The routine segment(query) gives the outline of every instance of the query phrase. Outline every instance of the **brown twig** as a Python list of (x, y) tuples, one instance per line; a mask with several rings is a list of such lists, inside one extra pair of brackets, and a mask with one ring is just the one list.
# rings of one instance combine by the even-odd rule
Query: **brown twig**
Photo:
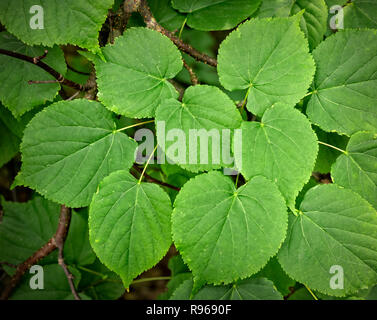
[(67, 233), (69, 227), (71, 214), (70, 209), (66, 207), (63, 205), (61, 209), (61, 211), (65, 211), (64, 217), (65, 215), (66, 217), (69, 211), (69, 219), (63, 219), (59, 220), (58, 229), (58, 231), (61, 230), (60, 233), (63, 235), (58, 237), (53, 237), (53, 242), (58, 249), (58, 262), (59, 264), (62, 268), (66, 276), (73, 295), (76, 301), (77, 300), (81, 300), (81, 299), (76, 290), (73, 281), (73, 276), (68, 269), (67, 265), (65, 264), (64, 257), (63, 253), (65, 240)]
[(32, 57), (28, 56), (15, 52), (9, 51), (4, 49), (0, 49), (0, 54), (6, 55), (11, 57), (25, 61), (33, 64), (41, 68), (51, 75), (59, 82), (62, 84), (76, 89), (82, 91), (88, 89), (84, 86), (67, 79), (65, 79), (63, 75), (58, 72), (42, 61), (41, 61), (43, 57), (44, 59), (45, 54), (39, 57)]
[(57, 229), (53, 237), (43, 246), (25, 261), (17, 266), (16, 272), (11, 279), (9, 284), (5, 288), (0, 296), (0, 300), (5, 300), (9, 298), (14, 289), (19, 283), (23, 276), (30, 268), (32, 266), (55, 250), (62, 242), (64, 243), (69, 227), (71, 216), (71, 210), (63, 205), (61, 209), (59, 221)]
[(47, 80), (43, 81), (42, 79), (42, 81), (38, 80), (30, 80), (29, 79), (28, 84), (44, 84), (57, 83), (61, 82), (58, 80)]
[(214, 67), (218, 66), (217, 65), (217, 60), (197, 50), (190, 45), (185, 43), (180, 39), (172, 32), (164, 28), (157, 22), (152, 13), (150, 9), (146, 0), (126, 0), (124, 4), (124, 12), (127, 13), (138, 11), (141, 15), (147, 27), (155, 30), (161, 33), (170, 38), (173, 43), (182, 51), (190, 55), (197, 60), (205, 63)]
[[(149, 182), (153, 183), (166, 187), (173, 189), (173, 190), (180, 191), (180, 188), (156, 179), (150, 176), (144, 172), (144, 178)], [(133, 165), (133, 168), (140, 173), (142, 173), (143, 170), (137, 166), (135, 165)]]
[(196, 85), (199, 84), (198, 78), (197, 77), (195, 73), (191, 67), (189, 66), (185, 60), (183, 60), (183, 64), (184, 66), (187, 70), (189, 72), (190, 78), (192, 85)]

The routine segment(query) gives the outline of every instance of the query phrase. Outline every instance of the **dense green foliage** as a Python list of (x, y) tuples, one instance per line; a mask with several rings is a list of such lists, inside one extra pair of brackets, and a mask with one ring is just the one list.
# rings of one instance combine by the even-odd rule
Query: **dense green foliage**
[[(148, 6), (159, 25), (141, 10), (132, 13), (123, 11), (123, 1), (38, 0), (43, 22), (42, 28), (33, 28), (30, 21), (38, 12), (29, 10), (35, 3), (30, 0), (0, 0), (0, 167), (15, 171), (1, 199), (2, 217), (0, 221), (0, 261), (4, 272), (11, 276), (19, 272), (10, 265), (19, 265), (48, 242), (57, 229), (61, 205), (71, 208), (72, 216), (64, 246), (64, 260), (74, 278), (73, 284), (82, 299), (117, 299), (134, 284), (136, 278), (159, 263), (173, 245), (178, 253), (168, 261), (171, 275), (161, 299), (334, 299), (376, 299), (377, 277), (377, 2), (362, 0), (343, 1), (339, 0), (158, 0), (141, 1), (141, 6)], [(29, 284), (32, 274), (25, 273), (9, 299), (74, 299), (74, 293), (54, 251), (37, 262), (44, 270), (44, 290), (32, 290)], [(331, 28), (334, 5), (343, 6), (344, 30)], [(11, 201), (10, 195), (21, 188), (31, 194), (27, 202)], [(194, 141), (191, 135), (197, 132), (206, 134)], [(151, 148), (147, 146), (148, 135), (141, 132), (151, 132)], [(224, 160), (228, 151), (232, 164)], [(144, 157), (143, 163), (136, 159), (136, 155)]]

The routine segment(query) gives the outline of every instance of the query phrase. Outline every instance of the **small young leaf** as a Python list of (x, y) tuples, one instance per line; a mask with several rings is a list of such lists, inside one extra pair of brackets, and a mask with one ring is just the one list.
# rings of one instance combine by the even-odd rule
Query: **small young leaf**
[(230, 283), (247, 277), (255, 273), (265, 265), (271, 256), (276, 253), (285, 237), (287, 218), (287, 213), (283, 198), (275, 185), (263, 177), (256, 177), (240, 188), (236, 189), (231, 179), (218, 172), (211, 172), (197, 176), (186, 183), (175, 200), (172, 222), (173, 239), (185, 262), (193, 272), (195, 281), (205, 281), (213, 284)]
[(377, 127), (377, 110), (376, 106), (377, 92), (377, 30), (341, 30), (321, 43), (313, 52), (317, 67), (317, 71), (313, 85), (313, 92), (307, 107), (307, 114), (312, 122), (319, 125), (324, 131), (336, 131), (343, 134), (351, 135), (356, 132), (366, 130), (375, 131)]
[(182, 62), (180, 53), (174, 44), (166, 37), (156, 31), (144, 28), (130, 28), (124, 35), (117, 38), (114, 45), (108, 45), (101, 50), (106, 60), (106, 61), (97, 59), (95, 66), (97, 73), (97, 79), (99, 92), (98, 96), (101, 102), (109, 109), (119, 114), (134, 118), (150, 117), (154, 116), (157, 107), (163, 99), (177, 98), (178, 94), (174, 87), (168, 80), (176, 75), (182, 68)]
[(170, 221), (172, 208), (169, 197), (159, 186), (148, 183), (140, 183), (127, 171), (122, 170), (113, 173), (104, 179), (99, 186), (99, 191), (94, 196), (90, 206), (89, 217), (90, 242), (99, 259), (111, 270), (115, 271), (121, 277), (125, 287), (128, 288), (133, 279), (144, 271), (154, 266), (163, 256), (171, 246)]
[(191, 28), (204, 31), (219, 30), (226, 30), (231, 29), (244, 20), (252, 15), (256, 11), (260, 4), (261, 0), (198, 0), (194, 1), (190, 0), (172, 0), (172, 6), (179, 11), (187, 14), (187, 23)]
[(256, 175), (262, 175), (275, 182), (286, 199), (288, 206), (294, 207), (294, 201), (300, 190), (309, 179), (313, 170), (318, 150), (317, 139), (315, 134), (307, 118), (297, 110), (281, 104), (276, 104), (266, 111), (260, 123), (256, 122), (244, 122), (241, 127), (242, 131), (242, 153), (235, 150), (235, 155), (236, 165), (247, 180)]
[(36, 190), (47, 198), (71, 207), (80, 207), (88, 205), (100, 181), (111, 172), (122, 169), (130, 168), (134, 160), (134, 153), (137, 146), (136, 142), (123, 133), (115, 131), (115, 124), (111, 113), (98, 102), (81, 99), (70, 101), (57, 102), (46, 108), (33, 118), (25, 130), (21, 146), (22, 158), (22, 164), (21, 171), (16, 178), (16, 183), (30, 187)]
[(353, 135), (350, 140), (347, 146), (347, 153), (339, 156), (332, 168), (331, 173), (333, 179), (335, 183), (358, 193), (377, 209), (377, 135), (373, 133), (360, 132)]
[(300, 212), (298, 216), (290, 215), (287, 237), (278, 255), (279, 261), (285, 271), (294, 279), (305, 284), (312, 289), (329, 295), (342, 296), (374, 284), (377, 280), (377, 217), (376, 210), (366, 201), (353, 191), (345, 189), (333, 184), (328, 184), (315, 187), (308, 191), (300, 207)]

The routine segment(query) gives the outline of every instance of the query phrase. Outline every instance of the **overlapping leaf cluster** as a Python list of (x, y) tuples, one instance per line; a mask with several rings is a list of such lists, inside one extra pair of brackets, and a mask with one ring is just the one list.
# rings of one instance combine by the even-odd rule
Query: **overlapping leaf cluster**
[[(332, 296), (348, 296), (377, 284), (377, 35), (374, 2), (358, 0), (346, 5), (344, 11), (345, 30), (328, 31), (328, 9), (338, 1), (306, 0), (274, 1), (267, 0), (179, 1), (148, 1), (158, 21), (169, 29), (176, 29), (187, 24), (191, 29), (183, 36), (198, 35), (205, 43), (208, 35), (200, 31), (233, 29), (221, 43), (217, 55), (217, 72), (209, 82), (198, 72), (202, 84), (188, 87), (181, 98), (171, 79), (185, 79), (181, 52), (166, 36), (144, 27), (129, 28), (111, 44), (99, 48), (96, 36), (113, 1), (64, 1), (42, 2), (46, 9), (46, 30), (32, 32), (16, 17), (6, 13), (29, 8), (31, 1), (8, 1), (0, 3), (0, 21), (8, 31), (0, 33), (0, 48), (34, 56), (42, 55), (45, 46), (51, 47), (45, 61), (64, 75), (67, 71), (60, 45), (70, 43), (93, 51), (82, 53), (94, 63), (98, 87), (98, 102), (79, 99), (44, 104), (55, 99), (60, 87), (58, 83), (30, 87), (28, 80), (49, 80), (49, 75), (32, 64), (0, 55), (1, 147), (0, 164), (6, 163), (21, 149), (22, 166), (14, 184), (30, 187), (44, 197), (36, 197), (26, 204), (3, 203), (5, 215), (0, 230), (1, 259), (17, 265), (47, 241), (57, 222), (58, 203), (75, 208), (89, 207), (87, 224), (85, 208), (75, 212), (65, 249), (67, 259), (81, 293), (86, 298), (116, 298), (120, 289), (109, 286), (105, 279), (120, 280), (108, 268), (118, 274), (127, 289), (137, 276), (160, 261), (173, 243), (181, 255), (171, 260), (172, 277), (164, 299), (281, 299), (297, 281), (320, 294)], [(234, 166), (240, 172), (236, 179), (223, 173), (222, 169), (231, 165), (210, 160), (208, 164), (188, 163), (190, 145), (187, 139), (179, 143), (186, 149), (184, 159), (176, 157), (171, 147), (175, 142), (166, 140), (157, 122), (165, 122), (165, 131), (179, 129), (188, 135), (189, 130), (241, 130), (242, 136), (233, 141)], [(149, 167), (151, 175), (159, 174), (164, 181), (182, 189), (178, 193), (137, 179), (131, 174), (137, 142), (123, 131), (122, 123), (143, 119), (155, 119), (154, 129), (158, 144), (175, 163), (159, 165), (156, 173)], [(53, 255), (42, 261), (46, 268), (46, 282), (58, 299), (71, 299), (69, 288)], [(341, 266), (344, 272), (344, 285), (340, 288), (330, 287), (331, 266)], [(12, 298), (52, 298), (47, 291), (37, 297), (22, 283)], [(310, 179), (313, 171), (330, 174), (334, 184), (322, 185)], [(51, 19), (57, 8), (63, 13), (59, 19)]]

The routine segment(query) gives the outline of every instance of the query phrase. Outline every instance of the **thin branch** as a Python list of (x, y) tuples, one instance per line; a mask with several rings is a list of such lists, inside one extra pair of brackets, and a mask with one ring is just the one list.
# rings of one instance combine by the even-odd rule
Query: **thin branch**
[[(160, 185), (178, 191), (180, 191), (180, 188), (156, 179), (152, 177), (144, 172), (144, 177), (146, 180), (146, 181)], [(132, 167), (141, 174), (143, 170), (137, 166), (135, 165)]]
[(68, 213), (67, 212), (69, 212), (69, 216), (68, 220), (67, 218), (59, 220), (58, 230), (61, 229), (61, 236), (52, 238), (55, 245), (58, 249), (58, 262), (59, 264), (62, 268), (66, 276), (72, 293), (76, 301), (77, 300), (81, 300), (81, 299), (76, 290), (73, 281), (73, 276), (70, 272), (66, 264), (65, 264), (63, 252), (64, 248), (65, 239), (67, 235), (67, 230), (68, 232), (70, 221), (70, 215), (71, 217), (70, 209), (66, 207), (63, 205), (61, 209), (62, 213), (64, 210), (66, 213), (63, 215), (66, 217)]
[[(147, 27), (155, 30), (161, 33), (170, 38), (173, 43), (182, 51), (190, 55), (197, 60), (205, 63), (214, 67), (218, 66), (217, 65), (217, 60), (197, 50), (190, 45), (185, 43), (178, 37), (174, 35), (174, 33), (164, 28), (157, 22), (152, 13), (148, 5), (146, 0), (126, 0), (124, 8), (125, 12), (129, 12), (138, 11), (142, 16)], [(131, 3), (126, 6), (126, 2)]]
[(67, 79), (65, 79), (63, 75), (58, 72), (42, 61), (41, 61), (44, 56), (45, 55), (43, 55), (39, 57), (32, 57), (28, 56), (15, 52), (9, 51), (4, 49), (0, 49), (0, 54), (6, 55), (11, 57), (25, 61), (35, 65), (41, 68), (51, 75), (59, 82), (62, 84), (76, 89), (82, 91), (87, 89), (86, 87)]
[(69, 208), (62, 206), (61, 209), (59, 221), (57, 229), (53, 237), (43, 246), (25, 261), (17, 266), (16, 272), (11, 279), (9, 284), (5, 288), (0, 297), (0, 300), (5, 300), (9, 298), (14, 289), (19, 283), (24, 275), (30, 268), (32, 266), (39, 262), (43, 258), (45, 257), (58, 248), (57, 244), (64, 242), (68, 231), (71, 217), (71, 212)]
[(42, 80), (30, 80), (29, 79), (28, 84), (45, 84), (56, 83), (60, 83), (60, 81), (58, 80), (44, 80), (46, 81)]
[(189, 66), (185, 60), (183, 60), (183, 64), (184, 66), (187, 70), (189, 72), (190, 78), (192, 85), (197, 85), (199, 82), (197, 77), (195, 73), (191, 67)]

